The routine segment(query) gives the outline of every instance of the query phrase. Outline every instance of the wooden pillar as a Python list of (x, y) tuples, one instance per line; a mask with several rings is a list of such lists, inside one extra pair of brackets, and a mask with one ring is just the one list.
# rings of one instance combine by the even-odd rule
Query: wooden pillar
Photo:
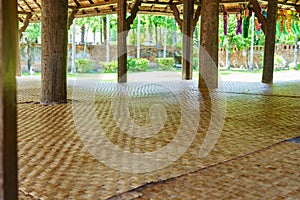
[(263, 73), (262, 82), (265, 83), (272, 83), (273, 81), (274, 62), (275, 48), (276, 27), (277, 12), (278, 6), (278, 0), (268, 0), (268, 6), (266, 26), (265, 35), (264, 59)]
[(42, 81), (41, 104), (48, 104), (65, 103), (67, 94), (66, 89), (66, 79), (67, 57), (67, 42), (68, 34), (67, 30), (68, 8), (68, 0), (42, 0)]
[(202, 0), (201, 7), (201, 31), (199, 57), (199, 88), (206, 89), (213, 89), (217, 88), (218, 84), (218, 37), (219, 15), (219, 0)]
[(17, 46), (17, 36), (18, 31), (17, 20), (17, 10), (16, 1), (0, 0), (0, 77), (0, 149), (0, 199), (11, 200), (16, 200), (18, 196), (17, 171), (17, 141), (16, 118), (16, 82), (15, 78), (16, 68), (16, 48), (11, 48)]
[(182, 78), (185, 80), (191, 80), (192, 78), (192, 72), (193, 66), (192, 68), (193, 61), (192, 63), (193, 57), (193, 34), (194, 26), (193, 22), (194, 12), (194, 0), (184, 0), (183, 22), (182, 26), (183, 32), (183, 51), (182, 56), (183, 54), (182, 65), (183, 68), (182, 73)]
[(126, 18), (127, 0), (118, 0), (118, 13), (117, 11), (118, 17), (118, 82), (121, 83), (127, 82), (127, 25)]

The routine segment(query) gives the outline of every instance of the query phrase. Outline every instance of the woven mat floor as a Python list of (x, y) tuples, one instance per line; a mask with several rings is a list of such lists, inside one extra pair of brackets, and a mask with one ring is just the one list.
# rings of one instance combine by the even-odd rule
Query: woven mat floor
[(193, 200), (206, 199), (296, 199), (300, 199), (300, 175), (299, 171), (300, 167), (300, 144), (283, 142), (242, 157), (241, 157), (213, 166), (198, 170), (198, 171), (164, 181), (148, 184), (132, 191), (119, 195), (113, 196), (110, 200), (132, 199), (141, 200), (155, 199), (158, 200), (170, 199), (175, 200), (189, 199)]
[[(148, 183), (169, 179), (248, 154), (283, 141), (300, 135), (300, 95), (299, 91), (300, 82), (286, 83), (279, 83), (272, 86), (257, 83), (225, 83), (226, 97), (226, 102), (223, 106), (226, 110), (226, 117), (222, 133), (219, 138), (216, 145), (206, 158), (199, 158), (199, 151), (207, 130), (210, 119), (210, 100), (198, 92), (195, 82), (189, 82), (184, 93), (188, 98), (198, 98), (200, 106), (200, 123), (194, 141), (185, 153), (177, 160), (167, 167), (153, 172), (138, 173), (122, 172), (106, 166), (89, 153), (82, 141), (74, 120), (74, 105), (81, 112), (85, 113), (86, 105), (84, 100), (87, 95), (91, 85), (96, 84), (95, 80), (87, 79), (83, 81), (76, 96), (72, 96), (74, 79), (69, 79), (68, 98), (75, 101), (63, 105), (45, 106), (39, 104), (40, 82), (39, 78), (31, 78), (26, 77), (18, 79), (18, 146), (19, 168), (19, 193), (20, 199), (106, 199), (133, 189)], [(134, 105), (129, 104), (131, 117), (145, 116), (137, 123), (146, 124), (150, 121), (148, 113), (149, 106), (153, 103), (152, 98), (159, 102), (167, 102), (164, 106), (168, 115), (164, 128), (152, 138), (144, 139), (130, 136), (120, 129), (114, 119), (111, 109), (112, 99), (117, 94), (116, 83), (106, 83), (95, 92), (95, 110), (97, 118), (107, 137), (113, 145), (134, 153), (141, 153), (149, 151), (155, 151), (169, 144), (175, 136), (180, 123), (180, 106), (173, 94), (165, 90), (160, 86), (168, 84), (174, 88), (186, 82), (178, 81), (160, 84), (148, 84), (141, 85), (137, 83), (129, 84), (130, 92), (136, 96)], [(111, 158), (114, 162), (122, 166), (132, 166), (132, 162), (128, 160)], [(219, 91), (211, 94), (211, 99), (217, 99), (225, 93)], [(86, 113), (86, 118), (82, 120), (89, 126), (89, 113)], [(111, 157), (111, 152), (104, 149), (101, 153)], [(271, 152), (265, 156), (272, 156)]]

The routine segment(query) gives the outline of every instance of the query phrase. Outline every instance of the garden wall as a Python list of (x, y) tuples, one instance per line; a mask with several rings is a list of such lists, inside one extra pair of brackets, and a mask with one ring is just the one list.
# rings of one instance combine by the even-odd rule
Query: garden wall
[[(29, 71), (28, 63), (30, 64), (34, 71), (40, 71), (41, 67), (41, 44), (34, 44), (30, 46), (28, 51), (28, 44), (21, 44), (21, 63), (23, 72)], [(293, 63), (294, 59), (294, 45), (276, 45), (275, 68), (281, 68), (288, 67), (288, 64)], [(87, 51), (86, 58), (95, 60), (96, 68), (100, 61), (106, 61), (106, 45), (87, 45)], [(246, 68), (246, 50), (238, 51), (237, 49), (233, 49), (231, 55), (231, 68)], [(153, 46), (141, 46), (141, 57), (146, 58), (151, 62), (155, 62), (155, 57), (162, 57), (163, 53), (163, 48), (157, 48)], [(264, 47), (255, 47), (254, 58), (255, 68), (262, 68), (262, 64), (263, 54)], [(226, 52), (224, 48), (219, 49), (219, 67), (226, 67)], [(179, 55), (181, 54), (180, 49), (172, 47), (167, 47), (167, 57), (173, 57), (174, 54)], [(76, 58), (84, 58), (84, 45), (76, 45)], [(110, 46), (110, 60), (117, 60), (117, 46)], [(136, 46), (128, 46), (128, 57), (136, 57)], [(70, 69), (71, 63), (71, 45), (69, 45), (68, 58), (68, 65)], [(298, 63), (300, 63), (300, 54), (298, 58)], [(250, 64), (250, 49), (249, 52), (249, 62)], [(196, 55), (198, 51), (194, 51)]]
[[(289, 63), (294, 63), (294, 53), (295, 45), (276, 45), (275, 56), (275, 68), (288, 68)], [(247, 65), (246, 64), (246, 57), (247, 49), (240, 51), (236, 48), (232, 50), (231, 55), (231, 66), (232, 68), (236, 68), (245, 69)], [(264, 52), (264, 47), (262, 46), (257, 46), (255, 47), (254, 48), (254, 67), (258, 69), (258, 68), (262, 68)], [(224, 48), (219, 49), (219, 67), (226, 67), (226, 52)], [(250, 47), (248, 50), (248, 64), (250, 64)], [(298, 56), (298, 63), (300, 63), (300, 51), (299, 49)]]

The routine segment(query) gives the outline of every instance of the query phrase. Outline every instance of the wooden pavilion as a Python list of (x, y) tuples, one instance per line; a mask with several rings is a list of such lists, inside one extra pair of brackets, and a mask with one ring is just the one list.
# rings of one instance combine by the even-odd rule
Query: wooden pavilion
[[(173, 0), (68, 0), (25, 0), (9, 1), (1, 0), (0, 7), (0, 38), (1, 42), (0, 51), (0, 72), (1, 76), (0, 83), (0, 144), (1, 148), (0, 155), (0, 170), (1, 174), (0, 185), (0, 199), (17, 199), (17, 161), (16, 132), (16, 83), (15, 79), (16, 69), (17, 40), (30, 21), (42, 21), (42, 81), (41, 104), (66, 103), (66, 69), (67, 43), (67, 31), (75, 17), (93, 16), (117, 13), (118, 17), (118, 83), (127, 82), (127, 74), (126, 62), (127, 56), (126, 37), (132, 23), (138, 13), (150, 14), (173, 15), (185, 36), (183, 40), (183, 64), (182, 79), (187, 80), (192, 79), (192, 67), (189, 61), (192, 54), (191, 50), (193, 30), (200, 16), (206, 20), (201, 21), (201, 41), (200, 59), (199, 88), (216, 88), (218, 80), (216, 65), (207, 61), (201, 52), (205, 50), (215, 63), (218, 63), (218, 27), (219, 13), (225, 4), (229, 12), (234, 12), (245, 4), (250, 3), (256, 16), (261, 24), (266, 37), (264, 56), (264, 68), (262, 82), (267, 83), (272, 83), (273, 79), (276, 19), (278, 7), (288, 7), (300, 13), (300, 0)], [(267, 19), (260, 13), (260, 6), (268, 7)], [(18, 30), (18, 20), (25, 25)]]

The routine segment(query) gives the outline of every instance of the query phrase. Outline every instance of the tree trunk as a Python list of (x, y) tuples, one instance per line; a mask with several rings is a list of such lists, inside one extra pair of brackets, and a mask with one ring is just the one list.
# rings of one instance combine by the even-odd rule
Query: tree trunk
[(102, 18), (103, 17), (99, 16), (99, 20), (100, 28), (99, 32), (100, 34), (100, 44), (103, 44), (103, 25)]
[(201, 31), (199, 57), (199, 88), (206, 89), (214, 89), (218, 87), (218, 38), (219, 16), (219, 0), (202, 0), (201, 21)]
[(278, 6), (278, 0), (268, 0), (267, 22), (266, 24), (265, 39), (264, 58), (263, 75), (262, 82), (265, 83), (272, 83), (273, 81), (274, 62), (275, 48), (276, 27), (277, 10)]
[(21, 58), (20, 47), (20, 41), (19, 43), (20, 39), (19, 34), (17, 34), (16, 41), (17, 45), (16, 46), (16, 64), (17, 62), (16, 67), (17, 65), (16, 70), (16, 76), (21, 76), (22, 74)]
[(127, 82), (127, 39), (126, 20), (126, 0), (118, 0), (118, 47), (118, 82), (121, 83)]
[(84, 23), (81, 27), (81, 44), (84, 44), (85, 42), (85, 25)]
[(140, 17), (138, 14), (138, 19), (137, 34), (137, 58), (140, 58), (140, 37), (141, 33), (140, 24)]
[[(250, 59), (250, 70), (253, 70), (254, 68), (254, 44), (255, 28), (255, 16), (253, 11), (252, 14), (252, 20), (251, 18), (252, 28), (251, 43)], [(247, 49), (247, 54), (248, 52), (248, 47)], [(248, 63), (248, 60), (247, 61)]]
[(31, 70), (32, 63), (31, 52), (31, 45), (28, 41), (27, 44), (27, 52), (26, 50), (27, 54), (27, 68), (30, 73)]
[(41, 103), (45, 104), (66, 103), (67, 99), (66, 82), (67, 48), (67, 41), (68, 33), (67, 29), (68, 7), (68, 0), (42, 0), (42, 65), (42, 84)]
[(18, 199), (17, 163), (17, 138), (16, 105), (16, 82), (15, 78), (16, 72), (16, 50), (17, 42), (18, 33), (17, 24), (17, 6), (15, 1), (0, 0), (0, 199), (10, 200), (14, 200)]
[(249, 49), (247, 46), (245, 50), (246, 51), (245, 62), (245, 67), (246, 69), (250, 69), (249, 66)]
[(106, 26), (105, 27), (105, 40), (104, 40), (106, 43), (106, 62), (110, 62), (110, 16), (108, 15), (109, 16), (105, 17)]
[(296, 36), (295, 43), (294, 58), (294, 67), (295, 65), (294, 69), (297, 70), (298, 70), (298, 52), (299, 54), (298, 41), (299, 39), (297, 33)]
[(229, 69), (230, 69), (231, 65), (231, 62), (230, 55), (231, 57), (230, 53), (231, 49), (229, 46), (227, 50), (226, 48), (226, 68)]
[(75, 42), (76, 36), (75, 38), (76, 34), (76, 17), (73, 21), (72, 28), (72, 60), (71, 73), (76, 73), (76, 40)]
[(193, 28), (194, 30), (193, 23), (194, 4), (194, 0), (184, 0), (184, 6), (183, 25), (183, 29), (182, 27), (183, 33), (183, 51), (182, 56), (183, 54), (182, 63), (182, 68), (183, 66), (182, 74), (182, 78), (185, 80), (191, 80), (192, 78), (192, 72), (193, 66), (192, 68), (193, 60)]
[(102, 18), (103, 24), (103, 35), (104, 43), (108, 42), (107, 41), (107, 16), (103, 16)]
[(166, 27), (164, 30), (164, 47), (163, 54), (163, 58), (166, 58), (167, 56), (167, 41), (168, 31)]

